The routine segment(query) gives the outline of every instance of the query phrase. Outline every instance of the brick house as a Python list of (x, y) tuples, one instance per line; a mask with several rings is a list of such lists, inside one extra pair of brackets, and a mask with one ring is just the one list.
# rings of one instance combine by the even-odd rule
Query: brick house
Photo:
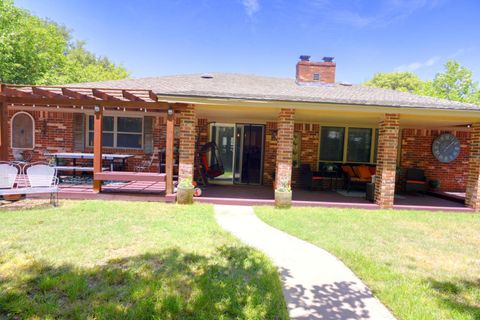
[[(66, 86), (62, 92), (77, 88), (99, 89), (90, 97), (77, 91), (75, 98), (100, 98), (98, 92), (123, 89), (123, 97), (133, 103), (146, 100), (126, 95), (125, 90), (147, 90), (155, 95), (154, 100), (169, 106), (180, 106), (172, 121), (174, 129), (173, 143), (178, 149), (178, 174), (180, 180), (195, 176), (195, 149), (208, 141), (215, 141), (218, 146), (226, 173), (213, 180), (223, 184), (271, 185), (275, 179), (286, 179), (295, 187), (300, 181), (300, 165), (308, 164), (314, 172), (327, 164), (364, 164), (376, 168), (375, 201), (382, 208), (393, 207), (395, 189), (400, 190), (404, 182), (406, 168), (418, 168), (424, 170), (427, 179), (439, 181), (439, 190), (466, 192), (466, 204), (473, 209), (480, 208), (479, 186), (480, 180), (480, 111), (478, 106), (406, 93), (335, 82), (336, 63), (328, 56), (321, 62), (314, 62), (306, 55), (297, 62), (295, 79), (224, 73), (184, 75), (100, 82)], [(16, 150), (31, 150), (34, 160), (45, 160), (44, 152), (92, 152), (94, 148), (94, 132), (95, 110), (74, 104), (67, 108), (29, 103), (9, 103), (4, 92), (2, 115), (5, 123), (2, 134), (3, 158), (14, 159)], [(119, 97), (103, 109), (103, 153), (128, 153), (135, 156), (128, 161), (127, 171), (167, 147), (167, 115), (147, 106), (136, 108), (115, 107), (114, 101), (122, 101)], [(431, 152), (434, 140), (449, 133), (455, 142), (450, 149), (459, 148), (454, 155)], [(159, 169), (161, 162), (157, 156), (149, 170), (156, 173)], [(48, 96), (53, 99), (57, 93), (50, 92)]]

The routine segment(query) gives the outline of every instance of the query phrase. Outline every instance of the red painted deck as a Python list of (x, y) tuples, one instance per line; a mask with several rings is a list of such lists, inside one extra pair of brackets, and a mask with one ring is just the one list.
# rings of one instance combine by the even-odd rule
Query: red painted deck
[[(91, 185), (61, 185), (60, 199), (94, 199), (115, 200), (175, 202), (174, 195), (165, 196), (165, 183), (145, 182), (134, 182), (122, 183), (118, 183), (103, 185), (103, 192), (99, 194), (93, 192)], [(247, 205), (274, 205), (274, 193), (271, 187), (261, 186), (247, 186), (239, 185), (229, 186), (211, 185), (203, 189), (202, 197), (195, 198), (195, 201), (201, 203)], [(293, 196), (293, 206), (309, 206), (368, 209), (378, 209), (377, 205), (367, 201), (362, 197), (346, 196), (333, 191), (313, 191), (294, 189)], [(402, 197), (395, 200), (395, 209), (447, 211), (471, 212), (472, 210), (457, 201), (453, 201), (427, 195), (402, 195)]]

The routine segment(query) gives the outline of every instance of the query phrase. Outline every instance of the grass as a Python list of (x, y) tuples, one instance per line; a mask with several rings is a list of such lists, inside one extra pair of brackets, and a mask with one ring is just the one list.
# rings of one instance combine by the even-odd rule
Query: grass
[(480, 319), (480, 216), (468, 213), (445, 213), (402, 211), (371, 211), (347, 209), (294, 208), (287, 210), (277, 210), (266, 207), (257, 207), (256, 212), (259, 217), (271, 225), (325, 249), (338, 257), (372, 288), (374, 292), (394, 313), (400, 319)]
[(0, 319), (55, 319), (59, 318), (82, 319), (288, 319), (276, 269), (263, 254), (244, 246), (217, 226), (210, 206), (182, 206), (135, 202), (65, 201), (60, 208), (36, 210), (0, 212)]

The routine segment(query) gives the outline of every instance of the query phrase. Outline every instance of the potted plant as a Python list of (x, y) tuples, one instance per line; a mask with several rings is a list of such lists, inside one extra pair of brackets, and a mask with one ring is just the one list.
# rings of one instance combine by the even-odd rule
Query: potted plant
[(192, 183), (192, 179), (190, 178), (184, 178), (186, 179), (182, 179), (178, 185), (177, 190), (176, 199), (177, 197), (177, 203), (182, 204), (192, 204), (193, 202), (194, 187)]
[(275, 204), (276, 208), (290, 208), (291, 206), (292, 197), (292, 193), (290, 185), (289, 180), (285, 178), (286, 179), (281, 179), (278, 186), (276, 187), (275, 192)]

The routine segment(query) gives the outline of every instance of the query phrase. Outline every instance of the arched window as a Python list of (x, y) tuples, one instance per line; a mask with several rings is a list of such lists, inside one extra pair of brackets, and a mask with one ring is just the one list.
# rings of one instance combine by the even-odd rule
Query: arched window
[(33, 149), (35, 142), (35, 135), (34, 137), (35, 129), (35, 125), (33, 117), (29, 113), (23, 112), (18, 112), (13, 116), (11, 128), (12, 128), (11, 135), (12, 144), (12, 148), (21, 149)]

